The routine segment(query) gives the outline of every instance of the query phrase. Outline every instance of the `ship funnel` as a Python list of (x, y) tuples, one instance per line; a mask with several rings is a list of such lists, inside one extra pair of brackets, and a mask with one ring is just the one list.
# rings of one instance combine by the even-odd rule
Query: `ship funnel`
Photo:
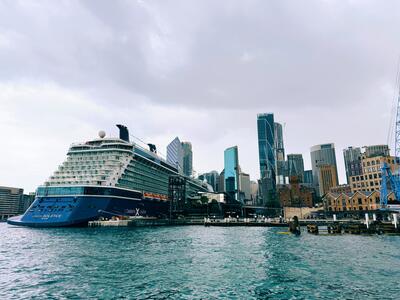
[(129, 132), (127, 127), (123, 125), (119, 124), (115, 125), (119, 128), (119, 138), (127, 142), (129, 142)]
[(156, 145), (152, 144), (148, 144), (150, 151), (154, 153), (157, 153)]

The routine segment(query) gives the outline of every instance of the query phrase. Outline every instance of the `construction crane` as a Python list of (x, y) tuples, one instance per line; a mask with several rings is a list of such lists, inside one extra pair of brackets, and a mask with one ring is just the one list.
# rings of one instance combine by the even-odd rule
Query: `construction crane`
[(399, 62), (396, 79), (396, 89), (394, 99), (396, 106), (395, 133), (395, 164), (396, 168), (393, 173), (391, 169), (387, 162), (383, 162), (381, 169), (382, 176), (381, 180), (380, 197), (380, 203), (381, 209), (386, 209), (388, 204), (388, 199), (389, 191), (393, 192), (396, 200), (400, 202), (400, 175), (399, 170), (400, 164), (399, 160), (400, 156), (400, 59)]

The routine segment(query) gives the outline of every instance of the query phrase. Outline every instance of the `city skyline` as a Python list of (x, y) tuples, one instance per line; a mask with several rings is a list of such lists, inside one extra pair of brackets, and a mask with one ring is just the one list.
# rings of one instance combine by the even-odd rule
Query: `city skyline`
[[(175, 136), (193, 143), (193, 166), (198, 174), (223, 169), (223, 150), (233, 144), (238, 146), (243, 168), (255, 180), (259, 177), (256, 114), (273, 111), (277, 122), (283, 125), (285, 153), (303, 153), (305, 169), (310, 169), (310, 146), (335, 142), (340, 184), (346, 179), (342, 150), (350, 146), (386, 144), (391, 116), (400, 41), (395, 31), (400, 4), (396, 2), (356, 1), (350, 4), (334, 3), (311, 3), (307, 10), (298, 4), (281, 1), (277, 4), (255, 2), (244, 9), (240, 3), (206, 1), (193, 4), (168, 5), (161, 2), (152, 4), (140, 2), (115, 2), (113, 6), (117, 14), (110, 13), (107, 5), (73, 2), (68, 5), (43, 2), (33, 5), (21, 2), (1, 3), (0, 13), (0, 64), (0, 126), (5, 147), (0, 148), (0, 184), (8, 186), (19, 186), (29, 193), (45, 181), (62, 162), (70, 144), (94, 138), (99, 130), (105, 130), (108, 136), (116, 136), (114, 123), (122, 123), (129, 127), (132, 134), (154, 144), (164, 155), (166, 146)], [(331, 14), (332, 9), (342, 23), (339, 27)], [(65, 24), (66, 18), (75, 20), (73, 26)], [(363, 116), (374, 116), (366, 123)], [(134, 21), (140, 17), (139, 28)], [(51, 22), (52, 26), (42, 26)]]

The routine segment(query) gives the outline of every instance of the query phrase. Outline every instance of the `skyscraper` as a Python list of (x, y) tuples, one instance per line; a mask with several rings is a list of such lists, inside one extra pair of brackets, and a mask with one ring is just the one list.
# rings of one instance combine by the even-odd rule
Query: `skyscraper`
[(274, 122), (274, 141), (275, 139), (274, 145), (275, 149), (276, 167), (276, 183), (279, 184), (285, 184), (286, 182), (286, 178), (287, 174), (286, 169), (285, 154), (283, 136), (283, 132), (282, 125), (279, 123)]
[(183, 156), (184, 154), (182, 146), (180, 141), (178, 137), (176, 137), (167, 147), (167, 162), (169, 163), (177, 168), (179, 173), (183, 174)]
[(304, 163), (303, 159), (302, 154), (288, 154), (287, 156), (288, 176), (291, 177), (296, 176), (299, 180), (300, 184), (304, 182)]
[(199, 176), (199, 179), (206, 180), (208, 184), (210, 184), (213, 188), (214, 192), (217, 192), (219, 189), (219, 173), (216, 171), (212, 171), (203, 174)]
[(250, 185), (251, 195), (252, 205), (257, 205), (256, 201), (258, 193), (258, 183), (255, 181), (250, 181)]
[(216, 191), (221, 192), (225, 192), (225, 174), (224, 170), (220, 173), (219, 178), (218, 190)]
[(231, 199), (239, 200), (240, 179), (240, 175), (238, 155), (238, 149), (236, 145), (232, 147), (228, 148), (224, 151), (224, 168), (225, 190), (227, 194), (231, 197)]
[(240, 175), (240, 190), (242, 193), (245, 200), (251, 200), (251, 191), (250, 176), (249, 174), (241, 172)]
[(303, 174), (303, 184), (309, 187), (314, 187), (313, 180), (313, 175), (312, 170), (305, 170)]
[(183, 174), (189, 177), (193, 175), (193, 159), (192, 144), (189, 142), (182, 142), (181, 145), (182, 145), (183, 153)]
[(348, 147), (348, 148), (343, 150), (343, 151), (345, 166), (346, 173), (347, 183), (350, 184), (350, 177), (353, 176), (361, 175), (362, 173), (361, 156), (361, 148), (357, 147), (353, 148), (354, 147)]
[(330, 188), (338, 186), (337, 175), (337, 171), (335, 166), (333, 165), (320, 165), (318, 169), (319, 171), (318, 177), (319, 179), (319, 193), (320, 195), (324, 195), (329, 192)]
[(330, 171), (333, 177), (332, 182), (338, 183), (338, 179), (336, 159), (335, 152), (334, 143), (330, 143), (326, 144), (316, 145), (311, 148), (311, 160), (313, 176), (313, 180), (314, 186), (316, 190), (317, 196), (324, 196), (324, 189), (321, 183), (321, 177), (320, 179), (321, 174), (320, 169), (323, 165), (325, 170), (328, 166), (332, 166), (335, 168)]
[(264, 206), (276, 206), (280, 204), (276, 200), (276, 169), (275, 146), (275, 136), (274, 115), (270, 112), (265, 114), (258, 114), (257, 117), (258, 141), (259, 153), (260, 175), (260, 182), (261, 184), (260, 188)]

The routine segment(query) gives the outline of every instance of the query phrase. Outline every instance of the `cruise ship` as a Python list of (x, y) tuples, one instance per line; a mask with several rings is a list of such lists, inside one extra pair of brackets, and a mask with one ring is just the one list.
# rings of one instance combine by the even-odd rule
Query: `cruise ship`
[(23, 215), (13, 217), (8, 219), (8, 224), (39, 227), (81, 226), (101, 217), (124, 216), (149, 216), (163, 218), (168, 217), (170, 208), (169, 193), (169, 178), (183, 178), (185, 198), (195, 197), (200, 192), (208, 191), (207, 185), (200, 181), (181, 175), (176, 168), (158, 155), (156, 148), (153, 144), (148, 144), (149, 150), (129, 140), (129, 131), (125, 125), (116, 125), (119, 129), (119, 138), (106, 138), (103, 130), (99, 134), (99, 138), (82, 143), (72, 144), (63, 163), (45, 183), (37, 188), (35, 201)]

